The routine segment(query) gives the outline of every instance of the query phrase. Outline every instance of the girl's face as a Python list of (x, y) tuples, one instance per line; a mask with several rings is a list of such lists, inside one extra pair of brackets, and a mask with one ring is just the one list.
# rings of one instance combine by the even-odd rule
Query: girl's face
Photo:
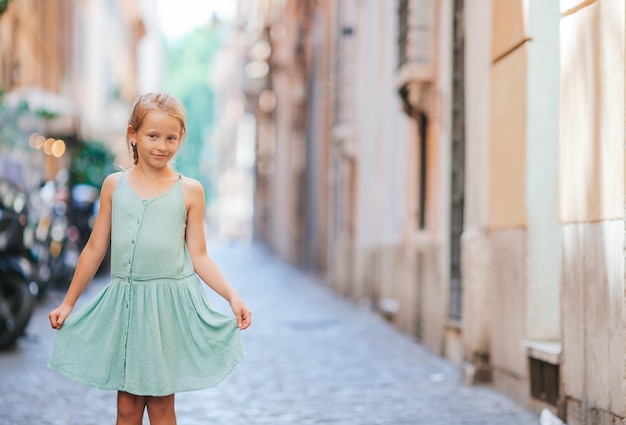
[(182, 137), (181, 126), (179, 121), (167, 113), (157, 110), (152, 110), (146, 114), (138, 130), (129, 127), (128, 132), (131, 143), (136, 143), (138, 157), (139, 163), (159, 168), (166, 165), (175, 155), (179, 147)]

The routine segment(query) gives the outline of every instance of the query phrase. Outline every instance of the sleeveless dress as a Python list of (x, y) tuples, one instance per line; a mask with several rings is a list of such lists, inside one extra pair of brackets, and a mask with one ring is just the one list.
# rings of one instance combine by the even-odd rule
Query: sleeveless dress
[(76, 381), (96, 388), (121, 391), (144, 396), (160, 396), (212, 387), (222, 381), (245, 355), (236, 319), (212, 309), (204, 290), (204, 285), (195, 273), (185, 244), (186, 210), (183, 199), (181, 177), (168, 192), (150, 200), (142, 199), (135, 194), (122, 173), (113, 194), (112, 206), (111, 253), (111, 280), (94, 299), (68, 317), (57, 334), (48, 367)]

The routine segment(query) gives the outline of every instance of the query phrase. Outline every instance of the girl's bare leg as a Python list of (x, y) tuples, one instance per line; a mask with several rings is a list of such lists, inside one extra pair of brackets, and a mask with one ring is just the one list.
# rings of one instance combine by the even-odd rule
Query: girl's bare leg
[(158, 397), (146, 397), (146, 405), (151, 425), (176, 425), (176, 421), (174, 399), (174, 394)]
[(130, 394), (125, 392), (119, 391), (117, 401), (117, 418), (116, 425), (141, 425), (143, 417), (144, 410), (146, 403), (146, 397)]

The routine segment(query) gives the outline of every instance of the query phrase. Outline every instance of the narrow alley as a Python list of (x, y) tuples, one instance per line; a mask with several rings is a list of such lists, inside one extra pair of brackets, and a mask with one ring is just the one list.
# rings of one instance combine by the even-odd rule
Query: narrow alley
[[(253, 327), (243, 332), (247, 356), (223, 383), (209, 390), (177, 394), (176, 405), (180, 425), (340, 424), (345, 425), (391, 424), (430, 425), (475, 424), (514, 425), (539, 424), (538, 418), (500, 393), (486, 387), (465, 387), (458, 367), (434, 355), (369, 311), (341, 298), (314, 278), (280, 261), (261, 245), (234, 244), (212, 248), (211, 254), (225, 274), (238, 289), (253, 312)], [(0, 422), (4, 425), (108, 424), (115, 421), (115, 392), (92, 389), (73, 382), (47, 369), (46, 365), (54, 335), (48, 324), (47, 314), (58, 302), (64, 293), (52, 291), (38, 305), (26, 333), (14, 349), (0, 353)], [(79, 301), (83, 303), (95, 295), (108, 280), (105, 276), (94, 281)], [(228, 307), (215, 293), (208, 293), (216, 308), (226, 312)]]

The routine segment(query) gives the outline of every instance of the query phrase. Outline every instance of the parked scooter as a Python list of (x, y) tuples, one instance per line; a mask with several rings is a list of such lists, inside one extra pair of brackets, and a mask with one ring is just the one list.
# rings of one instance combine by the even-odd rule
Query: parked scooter
[(95, 205), (99, 196), (99, 189), (91, 185), (78, 183), (74, 185), (71, 190), (71, 216), (72, 222), (78, 232), (78, 239), (77, 241), (79, 249), (82, 250), (86, 244), (88, 240), (95, 222), (96, 214)]
[[(71, 220), (73, 224), (70, 228), (72, 236), (77, 229), (78, 239), (77, 244), (80, 252), (85, 247), (95, 223), (99, 208), (99, 200), (100, 190), (94, 186), (89, 184), (79, 184), (73, 186), (71, 192), (71, 208), (72, 206)], [(110, 264), (110, 249), (108, 249), (96, 274), (100, 275), (108, 272)]]
[(68, 284), (74, 272), (79, 257), (79, 241), (80, 237), (78, 228), (70, 223), (69, 215), (70, 207), (70, 198), (69, 189), (64, 181), (48, 181), (39, 189), (39, 207), (30, 215), (36, 219), (32, 244), (32, 250), (37, 258), (42, 270), (47, 267), (45, 271), (50, 282), (58, 286), (64, 286)]
[(5, 180), (0, 180), (0, 350), (13, 345), (18, 337), (22, 335), (31, 317), (38, 288), (35, 278), (36, 272), (30, 260), (24, 254), (24, 230), (27, 223), (27, 216), (26, 212), (27, 200), (26, 194), (18, 189), (13, 183)]

